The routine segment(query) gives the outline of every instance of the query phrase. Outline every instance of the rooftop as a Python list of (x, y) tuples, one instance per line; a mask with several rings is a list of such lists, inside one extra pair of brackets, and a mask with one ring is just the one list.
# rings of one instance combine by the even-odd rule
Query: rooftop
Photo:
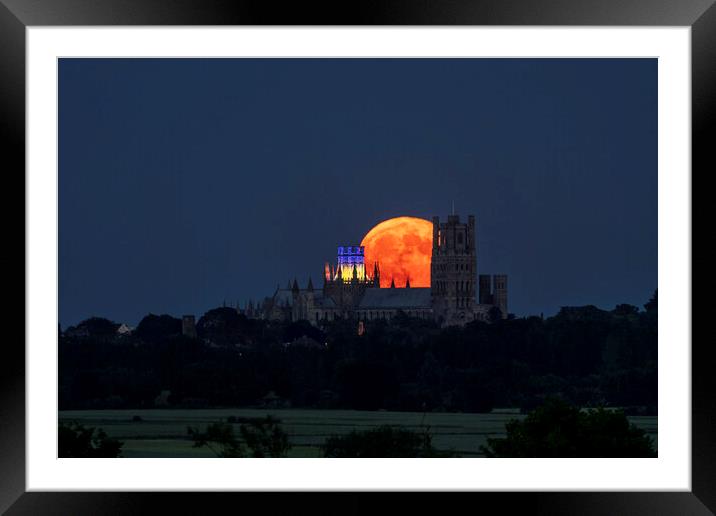
[(367, 289), (358, 307), (360, 309), (369, 309), (373, 308), (380, 309), (404, 309), (431, 308), (431, 288), (374, 288), (372, 289)]

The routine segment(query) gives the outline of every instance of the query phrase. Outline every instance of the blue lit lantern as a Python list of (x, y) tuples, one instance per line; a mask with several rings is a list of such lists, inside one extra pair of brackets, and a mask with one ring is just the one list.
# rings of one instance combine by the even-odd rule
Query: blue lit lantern
[(357, 279), (362, 281), (365, 280), (364, 250), (364, 246), (338, 246), (337, 260), (338, 264), (336, 274), (336, 278), (340, 277), (345, 281), (351, 281), (353, 278), (353, 270), (355, 266)]

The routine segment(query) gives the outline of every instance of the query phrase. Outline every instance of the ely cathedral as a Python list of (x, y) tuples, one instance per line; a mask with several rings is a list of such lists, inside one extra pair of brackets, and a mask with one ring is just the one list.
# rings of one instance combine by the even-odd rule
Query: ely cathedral
[(339, 246), (337, 260), (334, 265), (327, 263), (324, 268), (322, 286), (315, 286), (310, 278), (305, 288), (301, 288), (295, 280), (285, 288), (278, 288), (272, 296), (255, 306), (251, 302), (244, 311), (247, 316), (269, 319), (294, 321), (307, 320), (316, 325), (341, 318), (362, 321), (390, 319), (400, 312), (415, 317), (439, 320), (443, 326), (461, 325), (474, 320), (489, 320), (495, 317), (507, 318), (507, 275), (477, 275), (475, 228), (475, 217), (470, 214), (466, 223), (461, 222), (458, 215), (449, 215), (446, 222), (441, 222), (437, 216), (432, 219), (432, 248), (430, 270), (430, 287), (411, 287), (409, 278), (404, 285), (396, 286), (393, 281), (389, 288), (380, 288), (380, 263), (366, 264), (364, 258), (364, 248), (360, 246)]

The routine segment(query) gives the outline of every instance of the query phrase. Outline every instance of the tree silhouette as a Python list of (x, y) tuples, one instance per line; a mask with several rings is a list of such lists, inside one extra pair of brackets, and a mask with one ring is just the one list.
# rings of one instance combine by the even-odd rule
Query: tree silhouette
[[(288, 436), (281, 426), (280, 421), (269, 416), (263, 418), (252, 418), (241, 424), (239, 430), (243, 442), (236, 436), (232, 422), (238, 419), (233, 417), (229, 418), (229, 422), (217, 422), (209, 424), (203, 433), (199, 428), (187, 427), (187, 431), (194, 442), (193, 447), (197, 448), (205, 446), (219, 457), (285, 457), (291, 447)], [(249, 452), (244, 449), (245, 444)]]
[(344, 436), (334, 436), (327, 438), (322, 448), (325, 457), (337, 457), (350, 458), (367, 457), (378, 458), (427, 457), (450, 456), (450, 452), (439, 452), (432, 446), (432, 439), (429, 431), (419, 433), (400, 427), (394, 427), (387, 424), (373, 429), (362, 431), (354, 430)]
[(193, 448), (207, 447), (219, 457), (241, 457), (245, 456), (243, 448), (241, 444), (234, 434), (233, 425), (228, 423), (216, 422), (208, 425), (205, 431), (200, 431), (199, 427), (194, 428), (190, 426), (186, 427), (189, 435), (194, 441)]
[(512, 420), (506, 426), (507, 438), (488, 438), (488, 447), (481, 446), (481, 450), (487, 457), (656, 457), (651, 438), (644, 431), (629, 423), (623, 411), (609, 411), (602, 408), (584, 411), (557, 399), (551, 399), (528, 415), (524, 421)]
[(136, 336), (148, 342), (155, 342), (182, 334), (182, 324), (180, 319), (165, 314), (159, 315), (149, 314), (142, 319), (135, 330)]
[(246, 445), (251, 451), (251, 456), (256, 457), (285, 457), (291, 446), (287, 435), (280, 425), (278, 421), (269, 416), (240, 426), (240, 434)]
[(58, 428), (58, 457), (119, 457), (123, 443), (115, 439), (110, 438), (100, 427), (95, 435), (95, 428), (91, 427), (87, 428), (76, 422), (71, 422), (67, 423), (59, 423)]
[(658, 290), (659, 289), (655, 290), (653, 295), (649, 301), (644, 305), (645, 310), (649, 313), (653, 312), (657, 312), (658, 308)]
[(500, 308), (496, 306), (494, 306), (489, 309), (488, 316), (488, 320), (491, 322), (496, 322), (502, 319), (502, 312)]

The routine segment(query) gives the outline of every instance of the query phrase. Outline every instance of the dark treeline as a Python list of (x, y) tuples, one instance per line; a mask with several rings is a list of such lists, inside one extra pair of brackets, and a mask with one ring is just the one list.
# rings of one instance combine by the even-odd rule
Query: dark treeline
[(365, 333), (359, 336), (357, 320), (336, 321), (320, 330), (307, 322), (287, 323), (249, 319), (230, 308), (212, 309), (197, 321), (197, 338), (183, 337), (181, 321), (170, 316), (147, 315), (132, 333), (117, 334), (118, 324), (94, 317), (59, 335), (59, 405), (61, 410), (165, 407), (190, 408), (267, 406), (377, 410), (484, 412), (496, 407), (519, 407), (526, 411), (555, 396), (578, 406), (626, 406), (628, 413), (655, 414), (657, 402), (657, 305), (656, 294), (643, 308), (623, 304), (608, 312), (592, 306), (564, 308), (552, 318), (526, 317), (442, 329), (433, 322), (399, 315), (390, 321), (366, 322)]

